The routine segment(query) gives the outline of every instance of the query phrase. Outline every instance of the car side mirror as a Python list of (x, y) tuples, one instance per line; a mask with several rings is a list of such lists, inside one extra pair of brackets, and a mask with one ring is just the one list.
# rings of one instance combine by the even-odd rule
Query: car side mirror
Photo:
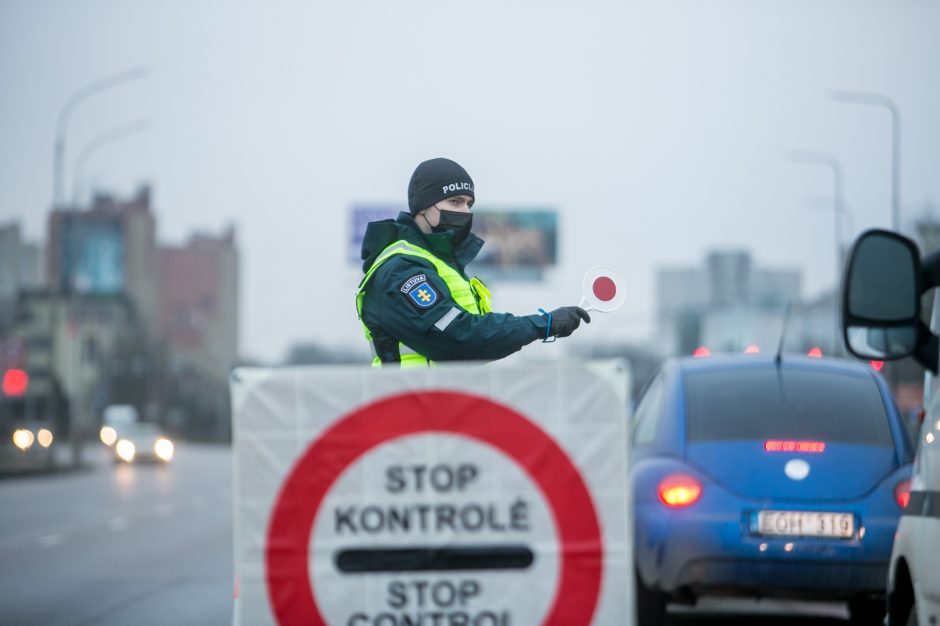
[[(925, 285), (925, 277), (917, 247), (910, 239), (889, 231), (870, 230), (860, 236), (851, 250), (843, 281), (842, 308), (842, 323), (845, 341), (850, 352), (863, 359), (892, 360), (914, 355), (918, 360), (930, 356), (922, 352), (931, 337), (935, 346), (936, 340), (920, 320), (920, 297), (930, 285)], [(922, 363), (931, 370), (936, 370), (936, 356), (931, 363)]]

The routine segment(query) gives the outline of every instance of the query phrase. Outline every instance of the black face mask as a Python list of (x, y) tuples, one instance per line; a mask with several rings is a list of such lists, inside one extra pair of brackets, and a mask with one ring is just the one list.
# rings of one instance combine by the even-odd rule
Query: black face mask
[(440, 217), (439, 222), (437, 226), (432, 227), (432, 231), (436, 233), (443, 233), (450, 231), (454, 231), (453, 242), (455, 246), (464, 241), (470, 232), (472, 225), (472, 214), (468, 212), (461, 212), (438, 209)]

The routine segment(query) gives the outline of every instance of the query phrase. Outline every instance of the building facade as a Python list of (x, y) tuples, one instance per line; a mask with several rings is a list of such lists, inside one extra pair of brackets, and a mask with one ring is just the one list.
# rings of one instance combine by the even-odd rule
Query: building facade
[(24, 240), (19, 223), (15, 222), (0, 226), (0, 301), (6, 301), (15, 300), (20, 289), (36, 289), (42, 284), (42, 269), (39, 245)]
[(711, 251), (699, 267), (659, 268), (656, 275), (656, 308), (659, 343), (669, 355), (690, 355), (699, 347), (705, 347), (712, 351), (737, 352), (756, 347), (761, 350), (777, 349), (787, 302), (798, 308), (801, 301), (801, 273), (797, 270), (756, 267), (749, 252), (742, 250)]
[(194, 235), (184, 246), (160, 246), (158, 253), (158, 273), (159, 279), (158, 302), (158, 333), (168, 344), (178, 357), (191, 363), (206, 375), (227, 378), (228, 373), (237, 361), (239, 320), (238, 314), (239, 282), (239, 264), (234, 228), (230, 227), (220, 237), (202, 234)]
[(58, 209), (50, 212), (47, 234), (47, 281), (56, 292), (103, 295), (126, 294), (134, 306), (143, 329), (149, 339), (155, 339), (157, 299), (156, 244), (156, 223), (151, 206), (151, 193), (149, 186), (142, 186), (130, 200), (118, 200), (108, 194), (97, 194), (87, 210)]
[(158, 334), (163, 340), (167, 355), (168, 377), (177, 382), (164, 394), (168, 404), (170, 425), (199, 438), (227, 438), (230, 433), (229, 415), (228, 376), (238, 359), (239, 307), (239, 260), (234, 228), (230, 227), (219, 236), (200, 234), (194, 236), (183, 246), (160, 246), (158, 253)]

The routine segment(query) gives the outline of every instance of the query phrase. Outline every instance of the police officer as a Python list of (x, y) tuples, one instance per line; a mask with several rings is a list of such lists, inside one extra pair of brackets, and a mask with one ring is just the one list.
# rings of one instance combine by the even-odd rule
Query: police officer
[(359, 285), (356, 301), (358, 314), (375, 355), (373, 363), (400, 363), (402, 367), (425, 367), (434, 361), (459, 360), (494, 360), (510, 355), (535, 340), (569, 336), (584, 321), (590, 323), (589, 314), (579, 306), (562, 307), (546, 313), (521, 316), (492, 312), (489, 292), (480, 280), (466, 277), (465, 266), (477, 256), (484, 241), (471, 233), (473, 203), (475, 198), (473, 181), (463, 167), (450, 159), (436, 158), (418, 164), (408, 186), (409, 213), (401, 212), (397, 218), (368, 223), (361, 251), (365, 277)]

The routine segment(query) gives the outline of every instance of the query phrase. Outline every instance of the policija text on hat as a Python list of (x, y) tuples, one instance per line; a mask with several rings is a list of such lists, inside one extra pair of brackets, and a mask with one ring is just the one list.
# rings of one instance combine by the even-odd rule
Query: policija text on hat
[(356, 301), (358, 315), (375, 356), (373, 363), (400, 363), (402, 367), (426, 367), (434, 361), (461, 360), (496, 360), (512, 354), (531, 342), (569, 336), (583, 321), (590, 323), (590, 315), (578, 306), (561, 307), (550, 312), (523, 316), (491, 311), (490, 293), (479, 279), (466, 277), (465, 268), (478, 254), (484, 242), (471, 232), (475, 185), (466, 170), (454, 161), (442, 157), (419, 163), (412, 176), (408, 188), (409, 213), (401, 212), (397, 218), (368, 223), (364, 237), (361, 255), (365, 274), (359, 286)]

